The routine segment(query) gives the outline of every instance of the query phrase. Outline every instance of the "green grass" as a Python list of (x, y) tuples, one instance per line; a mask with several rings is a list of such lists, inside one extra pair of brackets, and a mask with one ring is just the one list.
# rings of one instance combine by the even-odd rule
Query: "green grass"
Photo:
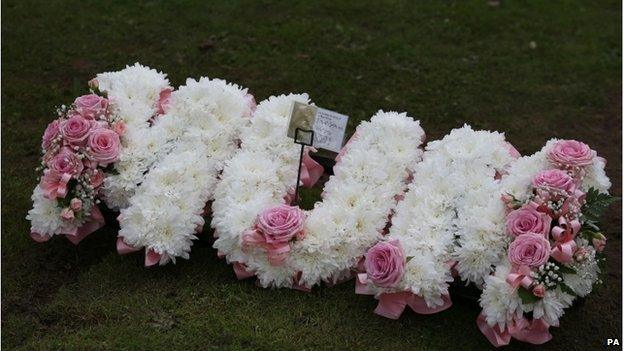
[[(349, 130), (381, 108), (404, 111), (420, 119), (430, 141), (467, 122), (475, 127), (503, 131), (522, 153), (534, 153), (551, 136), (583, 139), (609, 159), (608, 172), (615, 184), (613, 194), (620, 196), (621, 148), (621, 5), (620, 1), (504, 1), (497, 7), (485, 1), (356, 2), (328, 1), (324, 3), (249, 1), (110, 2), (6, 0), (2, 4), (2, 283), (2, 346), (8, 349), (266, 349), (341, 349), (408, 350), (485, 349), (489, 344), (476, 328), (477, 302), (455, 298), (452, 309), (427, 317), (408, 312), (395, 322), (373, 315), (374, 299), (353, 294), (353, 281), (332, 288), (321, 287), (308, 294), (287, 290), (262, 290), (251, 281), (237, 281), (229, 267), (215, 255), (208, 232), (194, 245), (190, 261), (153, 269), (143, 269), (141, 254), (119, 257), (114, 248), (116, 228), (113, 212), (106, 215), (110, 224), (75, 247), (61, 237), (40, 245), (28, 239), (29, 224), (24, 218), (31, 205), (29, 197), (36, 180), (40, 138), (56, 104), (67, 103), (86, 91), (86, 82), (98, 72), (119, 69), (135, 60), (168, 73), (174, 85), (182, 85), (186, 77), (220, 77), (250, 88), (259, 101), (273, 94), (306, 91), (318, 105), (350, 115)], [(540, 349), (598, 349), (608, 338), (621, 337), (621, 204), (612, 207), (605, 227), (609, 240), (609, 275), (605, 286), (565, 314), (551, 341)], [(307, 194), (306, 207), (319, 195)], [(509, 349), (520, 349), (525, 346), (514, 341)]]

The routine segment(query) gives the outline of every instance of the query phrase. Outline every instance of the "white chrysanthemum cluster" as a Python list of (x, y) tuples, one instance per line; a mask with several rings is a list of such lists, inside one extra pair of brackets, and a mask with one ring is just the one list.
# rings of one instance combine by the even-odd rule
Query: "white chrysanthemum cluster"
[(397, 286), (392, 289), (376, 287), (369, 283), (374, 292), (409, 291), (424, 298), (429, 307), (443, 305), (442, 295), (447, 294), (448, 284), (452, 280), (447, 263), (451, 261), (458, 261), (457, 268), (462, 279), (481, 283), (483, 278), (491, 273), (490, 267), (499, 262), (504, 250), (492, 250), (491, 244), (504, 240), (504, 208), (499, 196), (499, 183), (495, 178), (497, 171), (502, 172), (513, 159), (510, 154), (503, 134), (495, 132), (474, 131), (468, 126), (454, 130), (442, 139), (428, 143), (421, 163), (415, 167), (414, 180), (410, 185), (403, 201), (398, 204), (387, 240), (399, 240), (407, 257), (412, 257), (407, 264), (405, 274)]
[[(524, 204), (531, 195), (531, 183), (533, 176), (544, 170), (553, 168), (546, 157), (558, 139), (550, 139), (541, 150), (530, 156), (525, 156), (513, 162), (509, 168), (508, 173), (501, 181), (501, 194), (509, 194)], [(491, 326), (498, 324), (502, 330), (506, 323), (511, 323), (513, 314), (517, 312), (515, 304), (501, 303), (507, 299), (507, 294), (512, 294), (519, 300), (517, 291), (504, 281), (505, 277), (509, 271), (509, 261), (505, 258), (496, 270), (498, 278), (488, 277), (485, 283), (480, 303), (487, 322)], [(577, 237), (575, 241), (578, 248), (582, 248), (586, 253), (585, 260), (569, 265), (578, 273), (572, 274), (564, 274), (563, 283), (577, 295), (582, 296), (588, 295), (599, 278), (600, 270), (595, 256), (597, 251), (584, 239)], [(551, 325), (557, 325), (558, 320), (564, 313), (564, 309), (571, 305), (575, 297), (558, 287), (554, 289), (547, 290), (544, 297), (533, 303), (524, 304), (521, 309), (525, 312), (532, 312), (534, 319), (542, 318)], [(603, 193), (607, 193), (611, 185), (610, 181), (605, 172), (605, 160), (596, 156), (592, 165), (585, 167), (586, 174), (582, 177), (581, 189), (585, 191), (592, 187)], [(491, 246), (492, 250), (507, 250), (509, 241), (501, 241)]]
[(175, 119), (185, 123), (187, 131), (181, 134), (171, 152), (153, 165), (134, 195), (129, 200), (129, 206), (121, 210), (119, 235), (129, 245), (137, 248), (144, 247), (160, 255), (160, 265), (179, 257), (188, 258), (196, 229), (204, 224), (203, 213), (205, 205), (211, 198), (219, 173), (223, 168), (224, 162), (233, 155), (238, 148), (240, 134), (248, 126), (250, 116), (255, 105), (247, 90), (219, 79), (211, 80), (203, 77), (198, 81), (188, 79), (185, 86), (180, 87), (175, 93), (175, 104), (171, 111), (162, 118)]
[(105, 201), (110, 208), (117, 209), (128, 206), (128, 200), (142, 180), (151, 165), (169, 152), (175, 139), (185, 130), (186, 126), (183, 121), (165, 115), (161, 116), (150, 126), (150, 121), (157, 113), (158, 102), (161, 92), (168, 89), (173, 90), (170, 86), (165, 74), (136, 63), (120, 71), (101, 73), (96, 76), (97, 86), (100, 91), (106, 94), (110, 101), (112, 111), (116, 120), (123, 121), (127, 130), (121, 138), (122, 148), (119, 160), (114, 166), (114, 172), (107, 175), (103, 189)]
[[(394, 196), (403, 192), (412, 167), (420, 160), (422, 152), (419, 147), (425, 134), (417, 122), (404, 114), (379, 112), (368, 122), (364, 122), (357, 128), (357, 136), (348, 146), (348, 150), (334, 169), (335, 174), (325, 185), (324, 201), (316, 204), (314, 209), (308, 212), (304, 228), (305, 237), (292, 245), (290, 254), (281, 266), (270, 265), (264, 250), (251, 248), (243, 252), (241, 244), (241, 233), (252, 227), (258, 214), (264, 209), (283, 204), (288, 190), (296, 182), (299, 146), (286, 136), (289, 111), (292, 101), (308, 102), (308, 95), (273, 96), (260, 104), (253, 118), (251, 128), (243, 135), (241, 151), (228, 161), (215, 193), (212, 225), (218, 238), (213, 246), (230, 261), (245, 264), (248, 271), (256, 275), (261, 286), (292, 287), (295, 283), (310, 287), (320, 282), (338, 279), (353, 267), (368, 248), (378, 240), (396, 201)], [(294, 276), (299, 273), (300, 277), (296, 282)]]
[(64, 228), (68, 225), (72, 225), (70, 221), (62, 221), (61, 214), (62, 207), (58, 205), (58, 201), (55, 199), (49, 199), (45, 197), (40, 185), (37, 185), (34, 190), (31, 199), (33, 202), (33, 206), (26, 217), (31, 223), (31, 232), (36, 232), (46, 236), (50, 236), (58, 234), (70, 228)]

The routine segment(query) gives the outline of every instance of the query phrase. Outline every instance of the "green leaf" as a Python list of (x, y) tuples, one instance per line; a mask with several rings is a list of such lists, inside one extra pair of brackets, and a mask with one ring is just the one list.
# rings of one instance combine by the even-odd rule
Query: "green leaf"
[(563, 265), (559, 265), (559, 272), (565, 274), (576, 274), (577, 272), (576, 270), (570, 267)]
[(410, 262), (410, 260), (414, 258), (414, 256), (407, 256), (406, 259), (406, 263)]
[(592, 187), (586, 192), (586, 201), (582, 208), (582, 221), (597, 231), (597, 225), (604, 213), (612, 203), (619, 199), (608, 194), (602, 193)]
[(518, 294), (524, 304), (534, 303), (535, 302), (539, 300), (539, 298), (523, 287), (518, 288)]

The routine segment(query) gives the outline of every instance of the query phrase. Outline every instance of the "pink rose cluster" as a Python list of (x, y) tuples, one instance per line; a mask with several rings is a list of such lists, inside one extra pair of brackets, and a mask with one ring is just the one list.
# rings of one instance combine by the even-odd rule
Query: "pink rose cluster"
[(280, 206), (269, 208), (262, 211), (258, 216), (254, 229), (248, 230), (243, 233), (243, 246), (247, 248), (254, 246), (266, 250), (270, 264), (277, 266), (282, 265), (288, 256), (290, 251), (290, 242), (296, 239), (301, 239), (305, 236), (304, 225), (306, 215), (298, 206), (280, 205)]
[(48, 125), (43, 135), (42, 142), (43, 159), (42, 163), (43, 175), (40, 181), (40, 185), (46, 198), (59, 200), (63, 207), (61, 214), (63, 220), (71, 221), (77, 217), (83, 217), (94, 203), (98, 191), (104, 180), (104, 169), (118, 160), (120, 152), (120, 137), (126, 129), (122, 121), (114, 121), (109, 111), (109, 103), (107, 99), (95, 94), (79, 96), (69, 108), (62, 107), (59, 111), (59, 117)]
[[(510, 210), (506, 218), (506, 232), (514, 238), (508, 248), (508, 258), (513, 267), (507, 281), (516, 287), (520, 285), (529, 290), (537, 297), (543, 297), (547, 289), (554, 288), (563, 280), (556, 272), (548, 273), (551, 268), (557, 271), (558, 267), (587, 259), (586, 248), (578, 248), (575, 240), (581, 229), (581, 211), (586, 195), (581, 189), (581, 180), (587, 166), (593, 163), (596, 153), (584, 143), (572, 140), (562, 140), (555, 143), (547, 156), (553, 168), (542, 171), (532, 177), (532, 195), (527, 203), (520, 205), (510, 196), (502, 196)], [(593, 233), (590, 241), (598, 253), (603, 251), (607, 239), (601, 233)], [(542, 280), (540, 275), (549, 274), (549, 279)]]

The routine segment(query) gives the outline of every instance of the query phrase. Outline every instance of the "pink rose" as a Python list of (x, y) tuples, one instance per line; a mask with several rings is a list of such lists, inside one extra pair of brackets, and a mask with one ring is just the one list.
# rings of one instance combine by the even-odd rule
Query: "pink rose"
[(64, 174), (68, 174), (72, 176), (77, 177), (83, 170), (83, 164), (81, 159), (68, 147), (63, 147), (56, 155), (47, 162), (47, 166), (49, 170), (59, 176)]
[(78, 97), (74, 102), (75, 108), (78, 113), (82, 116), (87, 119), (96, 119), (106, 114), (106, 112), (108, 105), (108, 100), (99, 96), (95, 94), (89, 94)]
[(74, 115), (68, 119), (63, 121), (60, 125), (60, 131), (62, 135), (67, 142), (72, 145), (76, 145), (83, 146), (86, 142), (92, 127), (92, 123), (88, 120), (79, 115)]
[(538, 233), (547, 237), (550, 232), (552, 219), (548, 214), (538, 211), (530, 206), (525, 206), (509, 213), (506, 219), (506, 228), (509, 235), (517, 236), (529, 233)]
[(105, 128), (98, 128), (93, 131), (90, 136), (88, 141), (89, 153), (91, 160), (95, 161), (104, 166), (117, 161), (120, 150), (120, 142), (119, 135), (112, 130)]
[(598, 233), (592, 240), (592, 243), (597, 252), (600, 253), (603, 251), (606, 245), (606, 241), (607, 241), (606, 237), (602, 234)]
[(267, 244), (272, 244), (286, 243), (296, 236), (302, 238), (304, 234), (303, 229), (305, 214), (299, 207), (285, 205), (281, 205), (276, 207), (270, 208), (263, 211), (259, 214), (257, 227), (262, 233)]
[(42, 147), (43, 149), (47, 149), (51, 146), (52, 142), (59, 134), (59, 128), (60, 124), (58, 120), (55, 120), (49, 124), (48, 125), (45, 130), (42, 139)]
[(544, 264), (548, 261), (550, 254), (550, 243), (542, 234), (534, 233), (529, 233), (516, 237), (515, 239), (509, 246), (508, 257), (511, 262), (517, 266), (521, 266), (538, 267)]
[(592, 164), (593, 160), (596, 155), (595, 151), (591, 150), (587, 144), (573, 140), (559, 140), (555, 144), (548, 154), (549, 161), (558, 166), (571, 167), (586, 166)]
[(95, 169), (91, 175), (90, 173), (90, 178), (91, 186), (95, 187), (93, 188), (98, 188), (104, 181), (104, 172), (96, 170)]
[(74, 213), (71, 208), (63, 208), (61, 211), (61, 218), (68, 221), (71, 220), (72, 220), (75, 218)]
[(540, 298), (543, 298), (545, 294), (546, 290), (545, 286), (542, 284), (538, 284), (540, 285), (535, 286), (532, 291), (533, 295)]
[(172, 88), (168, 88), (161, 90), (157, 104), (157, 114), (160, 115), (166, 114), (170, 109), (171, 107), (171, 102)]
[(79, 211), (82, 207), (82, 201), (78, 198), (72, 198), (70, 201), (70, 208), (75, 211)]
[(387, 242), (380, 242), (368, 250), (366, 254), (364, 263), (368, 279), (369, 279), (376, 285), (382, 287), (394, 287), (402, 278), (405, 270), (406, 260), (403, 250), (398, 240)]
[(574, 192), (576, 185), (574, 180), (566, 171), (555, 169), (543, 171), (534, 176), (532, 182), (533, 186), (537, 188), (544, 189), (549, 191), (553, 190), (560, 191), (564, 191), (570, 193)]
[(122, 121), (118, 121), (120, 122), (115, 122), (112, 126), (112, 128), (117, 134), (121, 136), (124, 135), (127, 129), (127, 128), (124, 122)]

